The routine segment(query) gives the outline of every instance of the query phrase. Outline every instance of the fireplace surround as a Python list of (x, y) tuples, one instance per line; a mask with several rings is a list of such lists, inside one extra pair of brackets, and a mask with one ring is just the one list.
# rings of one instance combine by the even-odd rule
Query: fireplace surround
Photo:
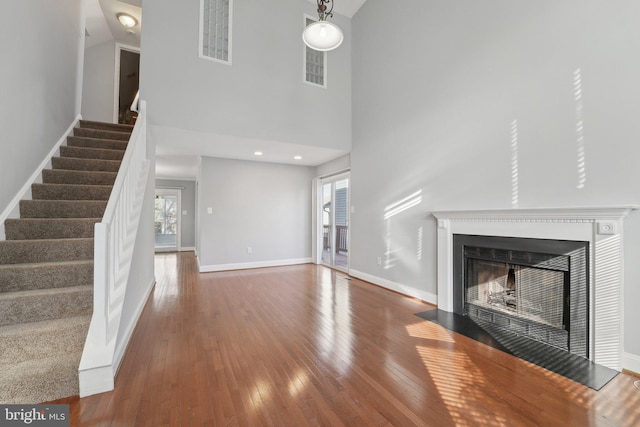
[[(586, 287), (587, 311), (584, 330), (585, 340), (583, 356), (594, 362), (620, 372), (622, 363), (622, 301), (623, 279), (623, 220), (634, 207), (621, 207), (525, 209), (467, 211), (448, 211), (432, 212), (437, 220), (438, 232), (437, 255), (437, 295), (438, 309), (450, 313), (460, 310), (460, 295), (455, 290), (456, 274), (461, 274), (456, 269), (454, 235), (481, 236), (496, 238), (509, 238), (579, 242), (584, 245), (587, 254), (586, 275)], [(493, 311), (508, 310), (495, 306)]]

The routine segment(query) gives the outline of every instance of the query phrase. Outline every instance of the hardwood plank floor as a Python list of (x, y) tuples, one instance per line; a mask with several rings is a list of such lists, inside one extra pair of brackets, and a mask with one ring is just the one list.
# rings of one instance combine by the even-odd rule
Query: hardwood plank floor
[(72, 426), (296, 426), (315, 425), (338, 426), (640, 426), (640, 390), (634, 387), (635, 377), (621, 373), (598, 392), (414, 316), (432, 306), (349, 277), (323, 266), (306, 265), (228, 272), (198, 274), (194, 253), (156, 255), (156, 286), (145, 308), (117, 376), (114, 391), (81, 399), (70, 398)]

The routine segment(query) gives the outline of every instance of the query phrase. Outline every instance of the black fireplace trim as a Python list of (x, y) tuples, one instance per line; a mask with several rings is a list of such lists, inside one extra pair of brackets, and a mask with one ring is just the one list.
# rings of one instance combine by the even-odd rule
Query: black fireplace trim
[[(453, 312), (460, 315), (465, 315), (464, 288), (466, 273), (465, 247), (475, 247), (519, 251), (528, 251), (560, 256), (565, 256), (571, 252), (583, 249), (586, 256), (585, 262), (586, 274), (585, 299), (588, 305), (590, 300), (589, 288), (589, 242), (581, 241), (512, 237), (479, 235), (453, 234)], [(577, 352), (586, 358), (590, 356), (588, 338), (584, 348)], [(587, 306), (586, 315), (586, 322), (584, 333), (586, 337), (590, 337), (589, 324), (589, 310)], [(576, 349), (573, 349), (574, 354)]]

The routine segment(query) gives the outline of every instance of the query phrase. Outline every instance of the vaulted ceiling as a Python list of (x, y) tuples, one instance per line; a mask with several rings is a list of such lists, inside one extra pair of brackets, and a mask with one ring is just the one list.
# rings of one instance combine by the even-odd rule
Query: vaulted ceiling
[[(142, 0), (85, 0), (87, 19), (86, 25), (88, 36), (86, 40), (86, 46), (90, 47), (112, 39), (120, 43), (139, 46), (141, 33), (142, 7)], [(335, 2), (334, 11), (350, 18), (356, 13), (366, 0), (339, 0)], [(137, 19), (139, 24), (135, 27), (127, 30), (120, 25), (117, 19), (117, 14), (122, 12), (128, 13)], [(316, 0), (306, 0), (312, 3), (316, 3)]]
[[(211, 135), (200, 135), (196, 133), (173, 135), (174, 130), (162, 128), (162, 132), (156, 129), (157, 148), (156, 171), (160, 176), (193, 176), (195, 172), (195, 159), (199, 155), (281, 163), (294, 163), (291, 159), (296, 155), (302, 156), (303, 160), (298, 161), (294, 164), (314, 165), (330, 160), (342, 154), (338, 151), (309, 146), (302, 146), (271, 141), (261, 141), (260, 148), (265, 150), (265, 155), (260, 158), (253, 156), (253, 150), (247, 149), (249, 142), (236, 138), (232, 141), (220, 141), (215, 144), (197, 142), (203, 139), (210, 140)], [(86, 32), (85, 47), (88, 48), (112, 40), (123, 45), (140, 46), (142, 26), (142, 0), (85, 0)], [(336, 0), (334, 6), (334, 12), (350, 18), (359, 10), (366, 0)], [(139, 23), (131, 29), (124, 28), (117, 19), (117, 14), (123, 12), (133, 16)], [(178, 150), (164, 140), (178, 139), (182, 141)], [(184, 142), (187, 135), (192, 143), (190, 146)], [(298, 0), (315, 4), (317, 0)]]
[[(85, 46), (91, 47), (109, 40), (114, 40), (119, 43), (136, 46), (140, 45), (141, 30), (142, 8), (141, 0), (126, 0), (122, 1), (112, 0), (85, 0), (86, 20), (86, 32), (87, 34)], [(130, 29), (125, 29), (119, 22), (117, 18), (117, 13), (126, 13), (132, 16), (138, 21), (138, 25)]]

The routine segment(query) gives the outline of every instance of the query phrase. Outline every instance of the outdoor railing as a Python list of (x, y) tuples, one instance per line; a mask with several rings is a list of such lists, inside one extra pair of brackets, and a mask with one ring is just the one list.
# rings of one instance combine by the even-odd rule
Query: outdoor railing
[[(334, 242), (335, 248), (335, 253), (348, 253), (348, 226), (335, 226), (336, 233)], [(323, 249), (329, 249), (329, 234), (330, 226), (324, 224), (323, 229)]]

